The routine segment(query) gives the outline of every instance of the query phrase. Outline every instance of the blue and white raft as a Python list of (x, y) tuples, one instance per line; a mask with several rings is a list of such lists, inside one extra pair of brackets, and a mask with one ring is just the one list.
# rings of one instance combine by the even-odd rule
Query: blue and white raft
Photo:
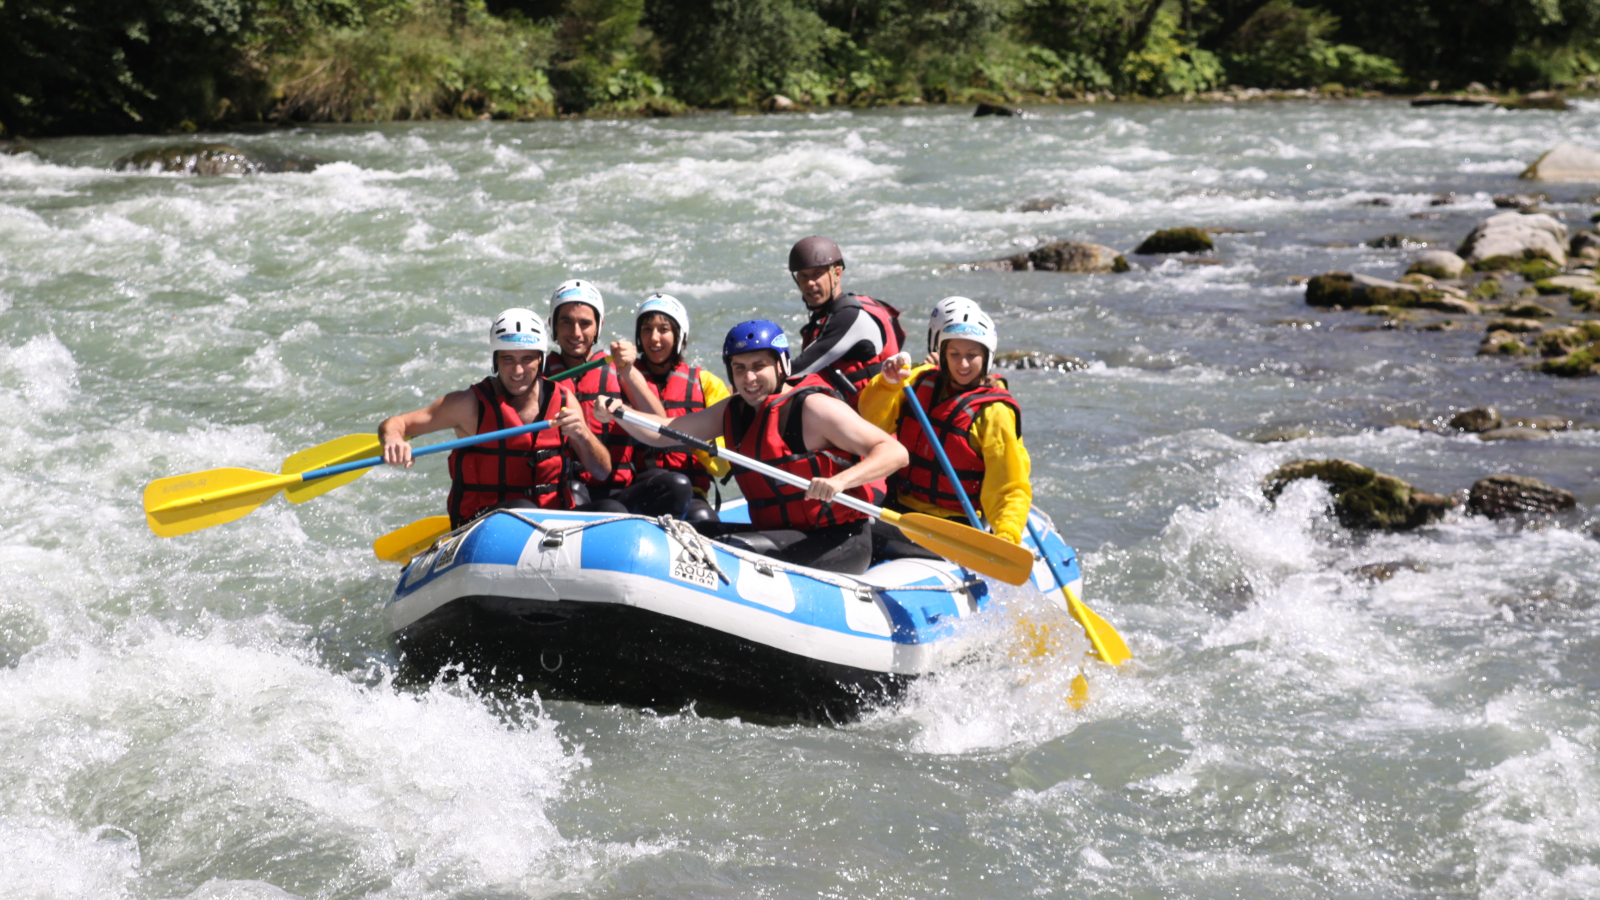
[[(425, 675), (455, 664), (479, 675), (529, 682), (551, 696), (675, 710), (693, 702), (703, 711), (828, 720), (851, 719), (865, 706), (894, 699), (911, 679), (949, 666), (973, 649), (971, 636), (957, 624), (990, 606), (990, 582), (944, 560), (901, 559), (883, 562), (857, 577), (793, 565), (702, 538), (683, 522), (632, 516), (535, 510), (499, 510), (455, 530), (409, 562), (384, 610), (384, 623), (406, 663)], [(1044, 515), (1032, 514), (1048, 553), (1060, 562), (1074, 592), (1082, 592), (1078, 560)], [(1059, 587), (1030, 537), (1024, 544), (1037, 553), (1031, 582), (1047, 597), (1060, 598)], [(724, 506), (725, 521), (744, 514), (742, 500)]]

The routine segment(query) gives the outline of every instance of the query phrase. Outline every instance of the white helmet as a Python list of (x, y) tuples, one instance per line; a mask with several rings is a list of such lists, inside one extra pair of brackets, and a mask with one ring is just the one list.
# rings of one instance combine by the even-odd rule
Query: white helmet
[(652, 313), (659, 313), (673, 320), (678, 327), (678, 339), (674, 349), (677, 354), (682, 354), (690, 333), (690, 320), (686, 309), (680, 301), (669, 295), (657, 292), (649, 296), (640, 307), (637, 314), (635, 339), (638, 339), (637, 321), (646, 315)]
[(963, 339), (975, 341), (987, 349), (983, 374), (987, 373), (997, 350), (998, 340), (997, 331), (993, 322), (988, 315), (974, 305), (970, 310), (961, 312), (941, 327), (937, 335), (937, 346), (936, 351), (942, 361), (942, 347), (945, 342), (954, 339)]
[(978, 310), (978, 304), (971, 299), (959, 296), (950, 296), (936, 303), (931, 312), (928, 333), (927, 349), (930, 354), (937, 353), (939, 342), (937, 335), (943, 327), (963, 314)]
[(550, 302), (550, 321), (552, 329), (557, 311), (561, 306), (574, 302), (580, 302), (590, 306), (596, 311), (599, 326), (603, 328), (605, 309), (604, 299), (598, 288), (590, 282), (580, 279), (573, 279), (562, 283), (552, 294)]
[(494, 363), (496, 353), (501, 350), (516, 351), (535, 351), (543, 353), (547, 351), (547, 334), (545, 324), (531, 309), (511, 308), (500, 313), (490, 326), (489, 339), (491, 351), (491, 371), (497, 370)]

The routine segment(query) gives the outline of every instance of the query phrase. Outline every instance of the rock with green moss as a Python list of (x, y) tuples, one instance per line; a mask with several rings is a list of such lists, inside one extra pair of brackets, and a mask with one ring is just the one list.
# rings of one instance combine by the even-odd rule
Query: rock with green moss
[(1574, 308), (1582, 311), (1600, 313), (1600, 290), (1594, 290), (1576, 289), (1569, 294), (1569, 300)]
[(1582, 377), (1600, 373), (1600, 359), (1597, 359), (1596, 344), (1591, 344), (1561, 357), (1547, 360), (1532, 367), (1537, 371), (1562, 377)]
[(1570, 294), (1574, 292), (1593, 292), (1600, 291), (1600, 287), (1592, 276), (1584, 275), (1554, 275), (1537, 280), (1534, 286), (1540, 294)]
[(1509, 304), (1500, 311), (1508, 317), (1531, 319), (1536, 318), (1549, 318), (1555, 315), (1553, 311), (1537, 302), (1527, 301)]
[(1559, 276), (1561, 271), (1560, 267), (1543, 258), (1536, 258), (1524, 262), (1515, 268), (1515, 272), (1527, 281), (1534, 282)]
[(1504, 295), (1504, 290), (1501, 282), (1497, 278), (1490, 276), (1473, 287), (1469, 294), (1469, 298), (1477, 302), (1483, 303), (1492, 301)]
[(1350, 273), (1342, 272), (1331, 272), (1311, 277), (1306, 284), (1306, 304), (1315, 307), (1349, 307), (1359, 305), (1356, 298), (1354, 280)]
[(1587, 345), (1591, 341), (1582, 329), (1570, 326), (1553, 328), (1539, 335), (1535, 342), (1539, 355), (1546, 358), (1565, 356), (1580, 347)]
[(1334, 499), (1334, 511), (1340, 522), (1349, 528), (1390, 531), (1409, 530), (1439, 519), (1455, 503), (1449, 497), (1417, 490), (1405, 481), (1343, 459), (1297, 460), (1282, 465), (1263, 481), (1263, 492), (1269, 501), (1275, 500), (1290, 482), (1311, 477), (1327, 484)]
[(1484, 339), (1476, 354), (1480, 356), (1498, 355), (1503, 356), (1525, 356), (1532, 352), (1522, 341), (1513, 334), (1505, 331), (1491, 331)]
[(1211, 237), (1205, 230), (1193, 226), (1158, 230), (1143, 241), (1133, 252), (1142, 255), (1203, 252), (1214, 250), (1214, 243)]

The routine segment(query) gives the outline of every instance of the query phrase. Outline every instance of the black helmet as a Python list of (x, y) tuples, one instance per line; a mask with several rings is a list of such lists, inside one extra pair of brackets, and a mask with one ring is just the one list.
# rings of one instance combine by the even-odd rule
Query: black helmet
[(826, 237), (814, 235), (802, 239), (792, 247), (789, 257), (789, 268), (791, 273), (810, 268), (822, 266), (844, 265), (842, 252), (836, 243)]

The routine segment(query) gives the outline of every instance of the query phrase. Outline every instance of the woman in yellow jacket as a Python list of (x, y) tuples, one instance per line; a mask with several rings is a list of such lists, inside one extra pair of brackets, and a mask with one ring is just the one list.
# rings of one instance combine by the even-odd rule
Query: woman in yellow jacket
[[(1001, 380), (989, 373), (999, 340), (992, 320), (971, 300), (951, 296), (935, 306), (929, 330), (929, 351), (938, 364), (913, 367), (908, 353), (886, 360), (881, 371), (862, 391), (858, 405), (862, 417), (897, 437), (910, 453), (910, 463), (891, 480), (891, 508), (958, 519), (966, 517), (956, 490), (964, 491), (993, 533), (1013, 543), (1020, 543), (1031, 501), (1031, 459), (1022, 442), (1020, 406)], [(894, 527), (880, 522), (874, 525), (875, 559), (931, 555), (903, 538)], [(908, 379), (927, 414), (934, 433), (927, 434), (907, 406), (902, 387)], [(945, 450), (962, 484), (951, 484), (932, 447), (935, 440)]]

